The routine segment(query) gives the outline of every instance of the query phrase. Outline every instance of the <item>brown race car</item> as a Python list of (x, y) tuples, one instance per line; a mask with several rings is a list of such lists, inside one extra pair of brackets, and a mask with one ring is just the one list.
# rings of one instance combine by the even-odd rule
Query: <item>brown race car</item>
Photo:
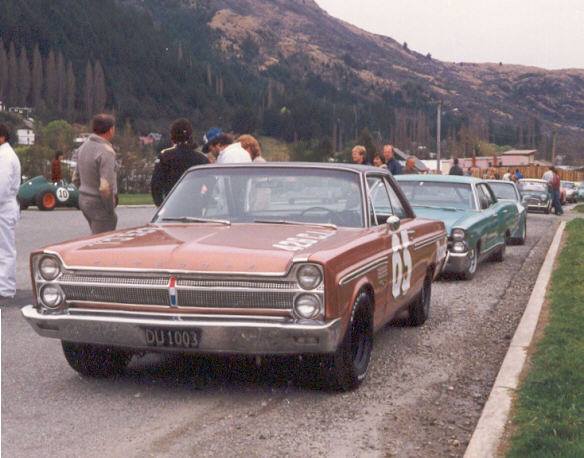
[(388, 171), (366, 166), (268, 163), (196, 167), (186, 173), (147, 226), (99, 235), (50, 247), (30, 255), (35, 303), (23, 308), (22, 313), (39, 335), (61, 339), (66, 359), (75, 370), (89, 376), (110, 376), (124, 369), (133, 355), (150, 351), (260, 355), (302, 355), (301, 362), (320, 374), (327, 385), (346, 390), (356, 388), (365, 378), (372, 350), (373, 334), (401, 312), (408, 312), (410, 325), (422, 325), (429, 316), (432, 282), (439, 275), (446, 258), (446, 232), (442, 222), (417, 218)]

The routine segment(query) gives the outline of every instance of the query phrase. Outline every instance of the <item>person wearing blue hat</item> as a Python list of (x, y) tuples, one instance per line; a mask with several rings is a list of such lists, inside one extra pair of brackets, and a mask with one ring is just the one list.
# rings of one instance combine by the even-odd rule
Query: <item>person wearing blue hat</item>
[(223, 132), (217, 128), (211, 128), (204, 137), (205, 143), (203, 147), (203, 151), (209, 153), (209, 156), (215, 158), (217, 164), (246, 163), (252, 162), (251, 156), (242, 146), (240, 142), (234, 142), (233, 136)]
[(203, 145), (202, 149), (203, 153), (208, 154), (210, 149), (211, 144), (219, 137), (224, 134), (220, 128), (216, 127), (211, 127), (203, 137)]

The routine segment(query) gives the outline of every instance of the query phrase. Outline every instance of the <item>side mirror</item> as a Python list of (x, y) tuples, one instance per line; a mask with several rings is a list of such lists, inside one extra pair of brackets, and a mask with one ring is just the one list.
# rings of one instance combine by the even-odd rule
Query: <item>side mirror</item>
[(389, 216), (386, 222), (387, 226), (391, 231), (395, 231), (399, 230), (401, 223), (401, 222), (400, 218), (394, 215), (390, 215), (392, 216)]

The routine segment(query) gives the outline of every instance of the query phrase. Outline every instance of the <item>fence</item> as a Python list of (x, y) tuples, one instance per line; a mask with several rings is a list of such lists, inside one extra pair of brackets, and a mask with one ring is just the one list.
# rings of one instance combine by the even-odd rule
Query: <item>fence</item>
[[(502, 178), (506, 171), (513, 172), (517, 169), (522, 173), (525, 178), (541, 179), (544, 173), (549, 170), (549, 166), (535, 165), (527, 165), (529, 166), (501, 167), (493, 167), (481, 169), (476, 167), (472, 169), (473, 176), (482, 178), (492, 176)], [(581, 182), (584, 181), (584, 171), (576, 171), (557, 168), (557, 170), (560, 176), (561, 180)]]

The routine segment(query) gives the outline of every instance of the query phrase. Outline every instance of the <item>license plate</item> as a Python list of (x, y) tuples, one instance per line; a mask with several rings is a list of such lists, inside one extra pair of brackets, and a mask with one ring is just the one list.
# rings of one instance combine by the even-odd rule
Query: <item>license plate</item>
[(197, 348), (199, 345), (201, 332), (197, 329), (180, 330), (178, 329), (151, 328), (144, 328), (146, 344), (151, 347), (166, 348), (183, 348), (188, 349)]

